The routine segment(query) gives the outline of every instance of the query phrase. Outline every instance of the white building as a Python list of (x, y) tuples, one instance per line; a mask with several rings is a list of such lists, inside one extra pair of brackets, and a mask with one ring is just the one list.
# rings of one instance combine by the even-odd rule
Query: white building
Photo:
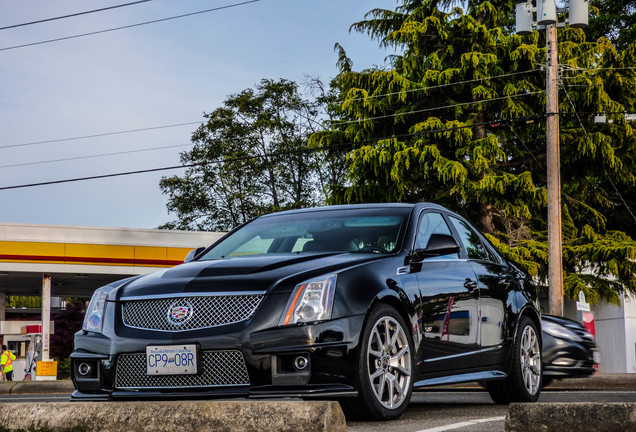
[[(591, 305), (591, 309), (594, 313), (597, 344), (601, 355), (600, 373), (636, 373), (636, 299), (631, 299), (621, 295), (621, 307), (602, 302), (595, 306)], [(574, 302), (569, 301), (564, 304), (564, 315), (568, 318), (576, 320), (576, 307)]]

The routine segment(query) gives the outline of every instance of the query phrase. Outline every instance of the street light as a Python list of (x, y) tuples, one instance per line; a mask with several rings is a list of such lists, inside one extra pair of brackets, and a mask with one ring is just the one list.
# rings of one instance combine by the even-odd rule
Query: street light
[[(553, 315), (563, 316), (563, 283), (561, 209), (561, 191), (559, 137), (557, 38), (556, 28), (565, 24), (559, 25), (557, 13), (566, 11), (557, 8), (555, 0), (536, 0), (536, 8), (532, 7), (531, 1), (516, 5), (516, 32), (521, 35), (531, 34), (533, 27), (544, 26), (546, 33), (546, 141), (548, 212), (548, 267), (549, 313)], [(588, 0), (569, 0), (569, 24), (573, 27), (583, 27), (587, 25), (588, 19)], [(537, 12), (537, 24), (532, 21), (532, 12)]]

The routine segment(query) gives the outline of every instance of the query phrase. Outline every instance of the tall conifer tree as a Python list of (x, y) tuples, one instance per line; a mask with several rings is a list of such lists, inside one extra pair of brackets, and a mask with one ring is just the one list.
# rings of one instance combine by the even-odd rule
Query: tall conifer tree
[[(545, 130), (545, 36), (540, 30), (523, 37), (514, 34), (514, 2), (498, 0), (461, 2), (430, 0), (402, 0), (396, 10), (373, 10), (351, 27), (396, 50), (389, 68), (356, 72), (344, 49), (338, 45), (340, 73), (333, 82), (341, 99), (329, 128), (312, 136), (310, 144), (317, 147), (334, 147), (352, 143), (348, 184), (332, 186), (331, 203), (382, 201), (436, 201), (470, 217), (504, 253), (526, 266), (542, 283), (547, 283), (547, 256)], [(584, 29), (559, 29), (561, 157), (565, 284), (565, 297), (574, 298), (581, 289), (593, 303), (601, 298), (618, 304), (621, 292), (636, 294), (636, 193), (636, 134), (623, 112), (636, 112), (636, 42), (618, 52), (605, 37), (587, 42)], [(604, 114), (608, 123), (594, 123), (597, 114)]]

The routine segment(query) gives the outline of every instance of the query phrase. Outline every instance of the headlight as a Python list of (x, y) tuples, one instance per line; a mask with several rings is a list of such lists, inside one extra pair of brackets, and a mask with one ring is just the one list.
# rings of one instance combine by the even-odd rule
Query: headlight
[(106, 299), (109, 293), (117, 287), (107, 285), (96, 290), (92, 297), (85, 315), (82, 330), (101, 333), (103, 328), (103, 321)]
[(547, 333), (554, 337), (561, 339), (565, 339), (574, 341), (581, 342), (582, 340), (577, 334), (566, 327), (544, 320), (542, 323), (542, 331)]
[(280, 320), (279, 325), (288, 325), (326, 320), (330, 319), (332, 310), (336, 281), (336, 275), (331, 275), (326, 277), (322, 277), (306, 281), (296, 286)]

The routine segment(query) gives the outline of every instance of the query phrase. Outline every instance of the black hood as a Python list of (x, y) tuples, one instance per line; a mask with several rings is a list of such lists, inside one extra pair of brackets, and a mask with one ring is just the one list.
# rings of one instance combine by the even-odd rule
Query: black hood
[(362, 265), (367, 262), (385, 258), (390, 255), (351, 253), (318, 253), (316, 254), (291, 254), (247, 256), (208, 261), (195, 261), (146, 275), (127, 281), (114, 294), (115, 298), (170, 294), (206, 292), (257, 292), (276, 293), (291, 292), (296, 284), (313, 277), (339, 272), (351, 267)]
[(577, 330), (582, 330), (587, 331), (583, 325), (576, 321), (570, 319), (552, 315), (542, 314), (542, 320), (552, 322), (560, 325), (566, 327)]

